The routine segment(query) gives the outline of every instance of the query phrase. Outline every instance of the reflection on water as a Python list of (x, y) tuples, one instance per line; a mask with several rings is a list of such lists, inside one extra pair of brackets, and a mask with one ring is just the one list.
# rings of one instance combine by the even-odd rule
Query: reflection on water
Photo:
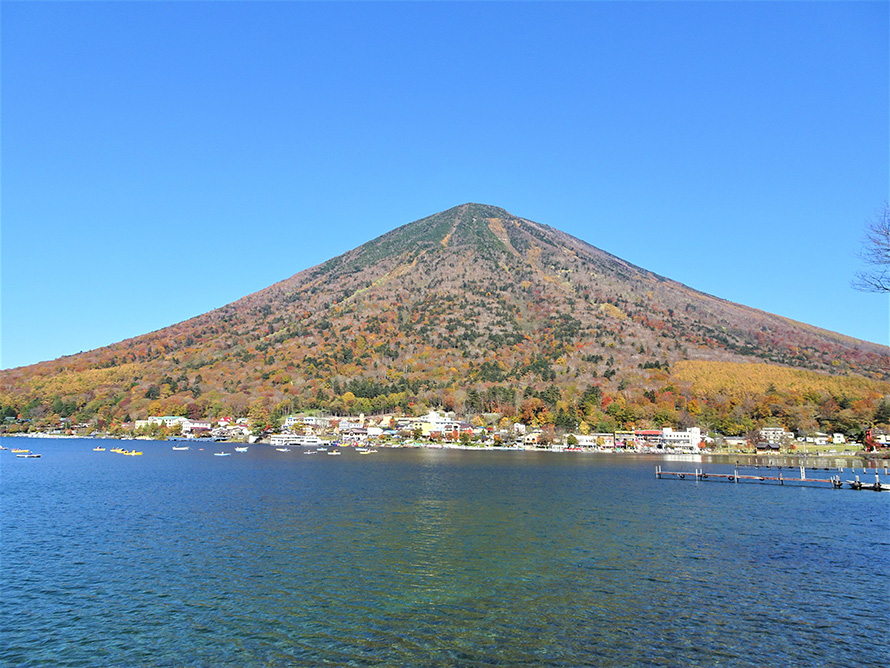
[[(890, 583), (890, 495), (838, 490), (655, 480), (656, 459), (549, 453), (383, 450), (373, 457), (289, 457), (258, 446), (242, 457), (223, 458), (146, 443), (142, 459), (92, 453), (89, 440), (44, 444), (42, 460), (1, 459), (3, 593), (0, 604), (4, 625), (0, 654), (1, 665), (248, 666), (332, 665), (491, 666), (642, 666), (885, 665)], [(706, 467), (731, 469), (735, 462), (704, 457)]]

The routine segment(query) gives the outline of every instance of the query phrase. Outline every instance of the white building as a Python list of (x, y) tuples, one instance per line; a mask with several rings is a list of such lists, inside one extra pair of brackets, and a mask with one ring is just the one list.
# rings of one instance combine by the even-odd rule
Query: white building
[(182, 421), (182, 433), (190, 433), (196, 430), (211, 430), (211, 422), (208, 420), (189, 420), (187, 419)]
[(149, 416), (147, 422), (149, 424), (161, 424), (169, 428), (177, 424), (181, 424), (186, 421), (186, 417), (176, 416)]
[(806, 443), (810, 443), (815, 445), (820, 446), (828, 445), (829, 441), (829, 437), (827, 433), (815, 432), (813, 436), (808, 436), (804, 439)]
[(312, 416), (307, 416), (303, 417), (299, 416), (289, 416), (285, 418), (283, 426), (285, 428), (290, 428), (294, 426), (304, 426), (318, 428), (326, 428), (329, 423), (329, 419), (324, 417)]
[(272, 446), (278, 446), (278, 447), (296, 444), (299, 437), (293, 434), (287, 433), (283, 433), (281, 434), (272, 434), (270, 437), (270, 442)]
[(662, 428), (662, 436), (664, 447), (678, 449), (693, 449), (697, 451), (701, 438), (701, 430), (697, 427), (693, 427), (680, 431), (675, 431), (669, 427)]
[(769, 443), (779, 443), (787, 439), (793, 438), (793, 434), (787, 431), (782, 427), (764, 427), (759, 430), (761, 439)]
[[(582, 447), (593, 448), (597, 447), (610, 449), (614, 448), (615, 444), (614, 434), (610, 433), (602, 433), (578, 434), (572, 434), (577, 441), (578, 446)], [(568, 436), (567, 434), (566, 441)]]
[(525, 434), (522, 438), (523, 445), (528, 446), (536, 446), (540, 443), (541, 432), (535, 431)]

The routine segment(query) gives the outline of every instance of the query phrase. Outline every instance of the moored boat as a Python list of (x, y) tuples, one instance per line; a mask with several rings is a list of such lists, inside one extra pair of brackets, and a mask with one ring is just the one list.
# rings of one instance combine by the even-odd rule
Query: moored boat
[(890, 484), (877, 481), (872, 483), (864, 482), (857, 480), (846, 480), (847, 484), (853, 489), (858, 490), (885, 491), (890, 491)]
[(23, 454), (17, 454), (16, 457), (21, 458), (40, 458), (41, 456), (40, 454), (34, 453), (27, 453)]
[(248, 451), (248, 447), (246, 446), (242, 447), (235, 447), (235, 451), (238, 452), (243, 453)]

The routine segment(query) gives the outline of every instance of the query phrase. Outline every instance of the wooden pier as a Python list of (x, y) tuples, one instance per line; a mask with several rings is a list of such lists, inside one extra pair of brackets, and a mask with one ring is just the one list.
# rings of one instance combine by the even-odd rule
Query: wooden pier
[[(692, 471), (664, 471), (661, 466), (657, 464), (655, 472), (657, 480), (670, 476), (678, 480), (688, 479), (694, 481), (723, 481), (733, 483), (747, 482), (802, 486), (822, 486), (827, 485), (835, 489), (840, 489), (844, 487), (845, 482), (841, 477), (844, 469), (839, 469), (839, 474), (826, 478), (807, 477), (806, 467), (799, 467), (799, 476), (785, 476), (782, 472), (782, 467), (777, 467), (777, 475), (753, 475), (739, 472), (739, 466), (735, 467), (732, 473), (718, 473), (708, 472), (697, 468)], [(890, 491), (890, 484), (881, 482), (878, 472), (874, 472), (874, 483), (861, 481), (854, 468), (851, 472), (855, 479), (846, 481), (850, 488), (857, 490)], [(888, 474), (886, 468), (883, 473)]]

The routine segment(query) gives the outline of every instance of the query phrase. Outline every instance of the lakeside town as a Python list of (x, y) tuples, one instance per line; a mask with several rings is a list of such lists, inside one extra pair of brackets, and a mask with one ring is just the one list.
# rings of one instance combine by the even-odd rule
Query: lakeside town
[(330, 444), (383, 447), (444, 447), (606, 452), (637, 452), (696, 453), (707, 452), (799, 454), (858, 454), (890, 448), (890, 433), (869, 429), (864, 443), (849, 440), (841, 433), (795, 434), (781, 426), (763, 427), (743, 437), (728, 437), (704, 432), (699, 427), (628, 430), (605, 433), (590, 432), (583, 423), (578, 430), (561, 432), (513, 421), (496, 415), (475, 417), (466, 422), (451, 413), (431, 411), (421, 416), (388, 415), (367, 417), (362, 413), (356, 416), (292, 415), (281, 418), (276, 426), (252, 418), (224, 416), (217, 419), (192, 419), (182, 416), (156, 416), (117, 425), (111, 431), (97, 431), (92, 423), (79, 424), (65, 417), (53, 429), (31, 430), (26, 421), (7, 420), (3, 427), (3, 435), (59, 438), (80, 437), (154, 440), (236, 442), (284, 447)]

